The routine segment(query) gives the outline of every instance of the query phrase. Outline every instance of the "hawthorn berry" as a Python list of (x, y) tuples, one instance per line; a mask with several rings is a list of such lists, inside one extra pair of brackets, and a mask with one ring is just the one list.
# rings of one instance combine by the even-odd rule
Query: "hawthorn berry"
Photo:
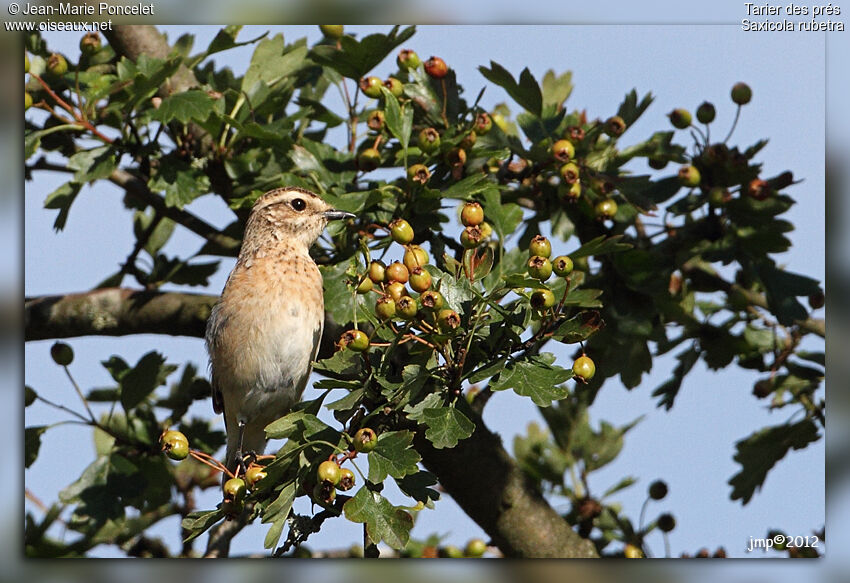
[(374, 430), (367, 427), (365, 427), (358, 430), (353, 437), (353, 444), (356, 451), (360, 453), (368, 453), (375, 449), (377, 442), (377, 436)]
[(465, 150), (469, 150), (473, 147), (477, 140), (477, 135), (475, 131), (471, 131), (463, 137), (459, 145), (461, 149)]
[(25, 65), (24, 70), (25, 74), (29, 73), (30, 67), (30, 60), (28, 55), (29, 54), (25, 52)]
[(539, 311), (553, 307), (556, 302), (555, 297), (552, 291), (547, 289), (538, 289), (531, 295), (530, 302), (532, 308)]
[(756, 200), (762, 201), (768, 198), (771, 193), (771, 189), (770, 185), (766, 180), (760, 179), (754, 179), (747, 184), (747, 195)]
[(575, 360), (572, 368), (574, 376), (582, 381), (586, 382), (592, 379), (595, 374), (595, 363), (591, 358), (585, 355), (582, 355)]
[(711, 205), (718, 207), (725, 205), (730, 199), (731, 201), (731, 196), (728, 190), (722, 187), (713, 187), (708, 194), (708, 199)]
[(168, 457), (174, 460), (183, 460), (188, 456), (189, 450), (188, 438), (182, 432), (175, 430), (169, 430), (164, 433), (160, 440), (162, 444), (162, 449)]
[(383, 296), (376, 301), (375, 314), (381, 320), (387, 320), (393, 318), (396, 312), (396, 304), (392, 297), (387, 296)]
[(659, 516), (657, 522), (659, 529), (663, 532), (668, 532), (672, 531), (676, 527), (676, 523), (675, 519), (672, 514), (668, 513), (664, 513)]
[(55, 342), (51, 347), (50, 352), (51, 356), (55, 363), (61, 366), (67, 366), (71, 364), (74, 358), (74, 353), (72, 348), (67, 344), (63, 342)]
[(464, 556), (470, 558), (480, 558), (486, 553), (487, 547), (486, 542), (479, 538), (475, 538), (468, 541), (463, 552)]
[(418, 310), (417, 302), (409, 296), (402, 296), (396, 303), (396, 315), (406, 320), (411, 320), (416, 317)]
[(482, 206), (477, 202), (466, 202), (462, 208), (460, 216), (461, 222), (464, 226), (478, 226), (484, 221), (484, 212)]
[(441, 309), (445, 303), (442, 295), (439, 291), (429, 290), (421, 294), (419, 301), (423, 309), (433, 312)]
[(571, 126), (567, 128), (566, 137), (574, 143), (580, 142), (585, 138), (586, 134), (585, 130), (580, 126)]
[(366, 123), (370, 130), (378, 132), (384, 128), (385, 124), (385, 115), (383, 111), (379, 110), (373, 110), (367, 117)]
[(477, 247), (484, 239), (481, 227), (472, 225), (464, 228), (465, 229), (461, 232), (460, 239), (461, 245), (466, 249), (471, 249)]
[(624, 552), (625, 558), (630, 559), (638, 559), (644, 557), (642, 550), (637, 546), (630, 543), (625, 545)]
[(701, 179), (700, 171), (694, 166), (691, 165), (681, 166), (677, 175), (680, 184), (687, 187), (694, 187), (699, 186)]
[(374, 148), (367, 148), (360, 153), (357, 159), (358, 167), (361, 171), (368, 172), (377, 169), (381, 162), (381, 156), (379, 151)]
[(546, 281), (551, 275), (553, 268), (551, 261), (547, 257), (537, 256), (531, 256), (527, 262), (527, 269), (530, 276), (542, 282)]
[(444, 332), (451, 332), (457, 329), (461, 323), (460, 316), (454, 310), (448, 309), (441, 309), (437, 316), (437, 322), (440, 329)]
[(423, 164), (414, 164), (409, 167), (407, 173), (408, 179), (421, 184), (425, 184), (429, 181), (431, 174), (427, 166)]
[(386, 275), (389, 282), (399, 282), (403, 284), (408, 282), (409, 278), (409, 270), (403, 263), (396, 261), (389, 265), (386, 270)]
[(478, 226), (481, 231), (482, 240), (486, 240), (491, 236), (492, 232), (492, 227), (488, 222), (483, 222)]
[(730, 95), (733, 102), (739, 105), (744, 105), (750, 102), (752, 97), (752, 89), (745, 83), (739, 82), (732, 87)]
[(649, 496), (654, 500), (661, 500), (667, 496), (668, 490), (668, 486), (664, 481), (660, 480), (656, 480), (651, 483), (649, 487), (648, 492)]
[(377, 98), (382, 95), (381, 88), (383, 84), (382, 80), (376, 76), (363, 76), (359, 82), (359, 89), (367, 96), (373, 98)]
[(704, 124), (708, 124), (712, 122), (715, 118), (716, 114), (716, 110), (713, 104), (709, 102), (705, 101), (698, 108), (696, 112), (696, 116), (699, 122)]
[(624, 133), (626, 129), (626, 124), (622, 117), (615, 115), (606, 120), (604, 127), (604, 132), (611, 137), (618, 137)]
[(256, 483), (265, 478), (267, 474), (264, 467), (259, 465), (251, 465), (246, 471), (245, 475), (245, 479), (249, 487), (253, 487)]
[(393, 96), (397, 98), (401, 96), (403, 92), (403, 83), (395, 77), (390, 77), (384, 81), (384, 86)]
[(397, 218), (392, 221), (388, 225), (392, 239), (397, 243), (404, 245), (411, 243), (414, 239), (415, 233), (410, 224), (405, 219)]
[(344, 25), (319, 25), (320, 30), (325, 37), (336, 40), (342, 37), (344, 32)]
[(62, 54), (54, 53), (47, 59), (46, 69), (49, 74), (56, 77), (64, 75), (68, 69), (68, 65), (66, 60)]
[(575, 146), (568, 140), (562, 139), (555, 142), (552, 147), (552, 153), (556, 160), (565, 163), (574, 158), (575, 154)]
[(554, 273), (559, 277), (564, 277), (568, 275), (573, 271), (574, 265), (572, 259), (568, 256), (562, 256), (557, 257), (552, 261)]
[(241, 478), (231, 478), (224, 483), (223, 488), (224, 496), (225, 500), (230, 500), (238, 502), (244, 499), (247, 490), (245, 481)]
[(551, 243), (546, 237), (539, 235), (534, 236), (530, 242), (528, 251), (530, 256), (539, 256), (548, 258), (551, 254)]
[(404, 284), (398, 281), (391, 281), (386, 287), (386, 292), (393, 301), (397, 302), (401, 298), (409, 295), (406, 289)]
[(341, 491), (345, 491), (349, 490), (353, 488), (356, 482), (354, 473), (348, 468), (340, 468), (340, 479), (336, 487)]
[(33, 104), (33, 100), (31, 95), (30, 94), (30, 93), (25, 91), (24, 100), (25, 107), (25, 111), (29, 109)]
[(822, 308), (825, 304), (825, 296), (824, 292), (820, 290), (808, 296), (808, 302), (811, 308), (815, 310)]
[(420, 246), (410, 244), (412, 245), (408, 245), (403, 256), (403, 263), (408, 269), (412, 271), (414, 267), (420, 267), (428, 264), (429, 260), (429, 256), (426, 250)]
[(445, 153), (444, 158), (446, 164), (451, 167), (462, 166), (466, 163), (467, 155), (464, 149), (460, 148), (454, 148)]
[(374, 283), (381, 283), (385, 281), (386, 277), (386, 265), (382, 261), (374, 260), (370, 262), (368, 273), (369, 279)]
[(691, 113), (687, 110), (682, 108), (678, 108), (671, 111), (668, 116), (672, 125), (678, 129), (686, 129), (691, 125), (692, 121)]
[(762, 379), (757, 381), (754, 385), (752, 393), (756, 398), (761, 399), (765, 398), (770, 395), (773, 391), (773, 383), (768, 379)]
[(335, 486), (339, 483), (341, 476), (340, 466), (334, 460), (327, 460), (318, 465), (317, 476), (319, 482), (329, 482)]
[(356, 352), (364, 352), (369, 349), (370, 343), (369, 338), (363, 331), (356, 329), (344, 331), (339, 342), (340, 346), (344, 349), (348, 348)]
[(599, 201), (595, 207), (596, 216), (600, 219), (613, 219), (617, 212), (618, 206), (616, 202), (612, 199), (608, 198)]
[(397, 56), (397, 63), (400, 69), (415, 69), (421, 64), (421, 60), (416, 52), (410, 49), (402, 49)]
[(570, 162), (561, 166), (559, 171), (561, 176), (567, 184), (574, 184), (579, 180), (580, 176), (580, 171), (578, 165), (572, 162)]
[(429, 127), (421, 130), (418, 135), (418, 145), (421, 150), (426, 153), (432, 153), (439, 149), (441, 141), (439, 132), (434, 127)]
[(411, 288), (418, 293), (422, 293), (426, 291), (430, 288), (432, 281), (430, 273), (421, 267), (417, 266), (410, 270), (410, 275), (409, 284)]
[(101, 40), (99, 34), (96, 32), (89, 32), (82, 37), (79, 44), (79, 47), (83, 55), (91, 55), (101, 49)]
[(426, 74), (435, 79), (442, 79), (448, 72), (448, 67), (442, 58), (435, 56), (431, 56), (425, 63), (424, 67)]
[(580, 197), (582, 192), (582, 185), (580, 181), (575, 181), (569, 188), (564, 195), (568, 202), (573, 202), (577, 201)]
[(336, 494), (335, 486), (329, 482), (319, 482), (314, 486), (313, 493), (313, 499), (317, 502), (327, 505), (333, 504)]
[(477, 113), (474, 123), (474, 129), (478, 135), (484, 135), (489, 132), (492, 127), (492, 120), (489, 114), (485, 112)]

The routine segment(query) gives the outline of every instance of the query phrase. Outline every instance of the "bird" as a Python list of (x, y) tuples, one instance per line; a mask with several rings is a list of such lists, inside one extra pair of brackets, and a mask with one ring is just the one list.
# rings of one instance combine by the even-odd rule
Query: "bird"
[(310, 190), (296, 187), (283, 187), (269, 191), (258, 198), (249, 215), (237, 261), (207, 322), (205, 342), (209, 358), (213, 410), (224, 417), (226, 436), (225, 466), (232, 473), (245, 470), (243, 455), (262, 454), (266, 445), (265, 426), (288, 413), (299, 400), (306, 386), (323, 332), (324, 318), (323, 278), (309, 251), (331, 220), (354, 218), (354, 214), (335, 209)]

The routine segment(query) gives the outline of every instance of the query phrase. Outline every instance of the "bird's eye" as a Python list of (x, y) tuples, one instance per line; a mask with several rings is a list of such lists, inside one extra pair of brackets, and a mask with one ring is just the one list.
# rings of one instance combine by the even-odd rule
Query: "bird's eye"
[(306, 208), (306, 204), (304, 200), (300, 198), (295, 198), (291, 203), (292, 208), (297, 211), (302, 211)]

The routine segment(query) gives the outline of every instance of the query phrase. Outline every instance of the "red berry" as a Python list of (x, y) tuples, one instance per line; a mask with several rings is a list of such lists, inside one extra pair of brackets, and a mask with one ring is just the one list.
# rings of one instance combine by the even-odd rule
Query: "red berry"
[(767, 181), (762, 179), (755, 179), (750, 181), (747, 187), (747, 194), (751, 197), (757, 200), (762, 201), (769, 197), (772, 189)]
[(439, 57), (431, 56), (425, 63), (425, 72), (433, 78), (438, 79), (445, 77), (448, 72), (448, 68), (444, 60)]
[(476, 247), (481, 244), (484, 239), (481, 227), (479, 226), (467, 226), (461, 233), (460, 238), (460, 242), (465, 249), (471, 249)]
[(492, 127), (492, 120), (490, 116), (485, 112), (477, 113), (474, 124), (474, 129), (478, 135), (484, 135), (489, 132)]

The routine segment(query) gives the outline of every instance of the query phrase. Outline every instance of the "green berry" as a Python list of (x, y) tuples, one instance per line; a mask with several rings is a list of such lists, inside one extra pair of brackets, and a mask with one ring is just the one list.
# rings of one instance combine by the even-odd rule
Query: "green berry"
[(595, 374), (595, 363), (591, 358), (585, 355), (582, 355), (574, 361), (572, 369), (575, 377), (584, 382), (590, 381)]
[(392, 221), (388, 225), (392, 239), (397, 243), (404, 245), (410, 244), (413, 240), (415, 236), (415, 232), (409, 223), (405, 219), (397, 218)]
[(556, 275), (560, 277), (564, 277), (568, 275), (573, 271), (574, 265), (572, 259), (568, 256), (558, 256), (553, 261), (553, 270)]
[(25, 74), (29, 73), (30, 67), (30, 60), (28, 55), (29, 54), (25, 52), (25, 65), (24, 69)]
[(440, 329), (444, 332), (451, 332), (457, 329), (461, 323), (460, 316), (454, 310), (448, 309), (441, 309), (437, 316), (437, 322)]
[(71, 364), (74, 358), (74, 353), (72, 348), (67, 344), (63, 342), (55, 342), (51, 347), (50, 352), (51, 356), (55, 363), (61, 366), (67, 366)]
[(362, 330), (353, 329), (344, 332), (341, 337), (339, 343), (343, 349), (347, 348), (357, 352), (364, 352), (369, 349), (370, 343), (369, 338)]
[(474, 123), (474, 129), (478, 135), (484, 135), (489, 132), (492, 128), (492, 120), (489, 114), (485, 112), (477, 113)]
[(246, 471), (245, 475), (245, 479), (249, 487), (253, 487), (257, 482), (267, 477), (264, 467), (259, 465), (251, 465)]
[(358, 168), (364, 172), (369, 172), (378, 168), (381, 162), (381, 156), (379, 151), (374, 148), (369, 148), (362, 151), (357, 158)]
[(481, 227), (479, 226), (468, 226), (461, 232), (460, 239), (461, 245), (466, 249), (472, 249), (481, 244), (484, 239)]
[(708, 195), (708, 199), (711, 205), (718, 207), (724, 206), (731, 198), (731, 196), (727, 189), (720, 187), (714, 187), (709, 191)]
[(161, 438), (162, 449), (168, 457), (174, 460), (183, 460), (188, 456), (189, 450), (188, 440), (182, 432), (175, 430), (169, 430), (164, 433)]
[(676, 523), (675, 519), (672, 514), (666, 513), (662, 514), (658, 517), (657, 524), (660, 530), (664, 532), (668, 532), (672, 531), (676, 527)]
[(342, 37), (344, 32), (344, 25), (319, 25), (320, 30), (325, 37), (336, 40)]
[(477, 202), (466, 202), (462, 208), (460, 216), (461, 222), (464, 226), (478, 226), (484, 221), (484, 212), (482, 206)]
[(384, 87), (396, 98), (400, 97), (403, 93), (403, 83), (395, 77), (389, 77), (384, 83)]
[(367, 126), (371, 130), (376, 132), (380, 132), (384, 128), (385, 124), (385, 115), (383, 111), (379, 110), (374, 110), (368, 115), (366, 120)]
[(30, 93), (25, 91), (24, 99), (25, 107), (25, 111), (29, 109), (32, 106), (33, 102), (32, 95), (31, 97)]
[(613, 219), (617, 212), (618, 206), (616, 202), (612, 199), (603, 199), (598, 202), (595, 207), (596, 216), (600, 219)]
[(356, 482), (355, 475), (350, 469), (346, 468), (340, 468), (340, 480), (336, 487), (341, 491), (347, 491), (353, 488)]
[(552, 291), (547, 289), (538, 289), (531, 295), (530, 302), (532, 308), (539, 311), (553, 307), (556, 302), (555, 297)]
[(700, 171), (695, 166), (682, 166), (678, 172), (678, 180), (683, 186), (690, 187), (694, 187), (699, 186), (701, 179)]
[(698, 108), (696, 112), (696, 116), (699, 122), (704, 124), (708, 124), (712, 122), (715, 118), (716, 114), (716, 110), (713, 104), (706, 101), (701, 104)]
[(452, 545), (447, 545), (440, 548), (438, 552), (439, 556), (445, 558), (453, 558), (455, 559), (464, 558), (463, 551), (459, 547)]
[(382, 262), (378, 260), (374, 260), (370, 262), (368, 274), (370, 279), (373, 283), (381, 283), (385, 282), (386, 278), (386, 265)]
[(482, 240), (486, 240), (491, 236), (492, 232), (492, 227), (488, 222), (483, 222), (478, 226), (481, 231)]
[(475, 144), (477, 140), (477, 135), (474, 131), (470, 131), (461, 141), (459, 145), (461, 149), (466, 150), (470, 150)]
[(530, 276), (541, 281), (542, 282), (547, 280), (551, 276), (553, 269), (552, 263), (548, 258), (540, 256), (533, 256), (528, 259), (527, 266), (528, 272)]
[(548, 258), (551, 254), (551, 244), (547, 238), (541, 235), (536, 235), (531, 240), (528, 251), (530, 256), (539, 256)]
[(661, 500), (667, 496), (668, 490), (668, 486), (664, 481), (660, 480), (656, 480), (651, 483), (648, 490), (649, 496), (654, 500)]
[(580, 176), (580, 170), (578, 166), (573, 162), (569, 162), (569, 163), (562, 165), (559, 171), (562, 178), (568, 184), (574, 184), (579, 180)]
[(375, 314), (381, 320), (388, 320), (394, 318), (396, 311), (396, 305), (394, 299), (388, 296), (383, 296), (376, 301)]
[(611, 137), (618, 137), (624, 133), (626, 129), (626, 122), (619, 116), (613, 116), (606, 121), (604, 127), (604, 132)]
[(440, 310), (444, 304), (444, 300), (442, 295), (439, 291), (429, 290), (421, 294), (419, 301), (423, 309), (432, 312)]
[(555, 142), (552, 147), (552, 151), (553, 155), (557, 161), (565, 163), (574, 158), (575, 154), (575, 146), (568, 140), (562, 139)]
[(435, 56), (432, 56), (426, 61), (424, 66), (426, 74), (435, 79), (442, 79), (448, 72), (448, 67), (443, 59)]
[(429, 258), (427, 251), (418, 245), (408, 245), (403, 256), (403, 264), (412, 272), (413, 268), (417, 267), (421, 267), (428, 264)]
[(432, 153), (439, 149), (441, 142), (439, 131), (431, 127), (422, 129), (418, 135), (418, 145), (421, 150), (426, 153)]
[(372, 280), (368, 277), (364, 277), (358, 284), (356, 289), (356, 293), (361, 295), (369, 293), (373, 289), (374, 285)]
[(408, 180), (422, 184), (426, 184), (429, 180), (431, 175), (430, 170), (423, 164), (414, 164), (409, 167), (407, 172)]
[(403, 284), (408, 282), (409, 278), (409, 270), (403, 263), (396, 261), (389, 265), (386, 270), (386, 275), (389, 282), (399, 282)]
[(740, 82), (732, 86), (731, 97), (733, 102), (739, 105), (744, 105), (750, 102), (752, 97), (752, 90), (746, 83)]
[(470, 558), (480, 558), (487, 552), (487, 544), (481, 538), (476, 538), (468, 541), (464, 550), (464, 556)]
[(444, 154), (444, 160), (448, 166), (453, 167), (463, 166), (466, 162), (467, 158), (466, 152), (461, 148), (454, 148)]
[(321, 504), (330, 505), (334, 502), (336, 495), (335, 486), (329, 482), (319, 482), (314, 486), (313, 493), (313, 499)]
[(320, 482), (329, 482), (335, 486), (339, 483), (341, 476), (340, 466), (334, 461), (330, 460), (325, 460), (319, 466), (317, 472), (317, 477)]
[(397, 63), (400, 69), (415, 69), (421, 64), (421, 60), (415, 51), (408, 49), (402, 49), (397, 56)]
[(411, 288), (418, 293), (422, 293), (426, 291), (431, 287), (432, 279), (430, 273), (422, 268), (423, 267), (415, 266), (410, 272), (409, 284)]
[(368, 453), (375, 449), (377, 442), (377, 434), (370, 428), (366, 427), (358, 430), (353, 437), (353, 444), (356, 451), (360, 453)]
[(68, 70), (68, 65), (66, 59), (61, 54), (53, 53), (48, 59), (46, 67), (49, 74), (56, 77), (64, 75)]
[(668, 116), (672, 125), (678, 129), (686, 129), (692, 124), (692, 114), (687, 110), (682, 108), (678, 108), (671, 111)]
[(408, 296), (402, 296), (396, 303), (396, 315), (406, 320), (411, 320), (416, 317), (418, 310), (417, 301)]
[(382, 95), (381, 88), (383, 84), (382, 80), (378, 77), (374, 76), (363, 76), (359, 82), (359, 89), (367, 96), (373, 98), (377, 98)]
[(398, 281), (391, 281), (386, 287), (386, 292), (393, 301), (397, 302), (399, 299), (408, 295), (407, 291), (404, 284)]
[(101, 40), (99, 34), (96, 32), (91, 32), (84, 35), (81, 39), (79, 45), (82, 54), (89, 56), (97, 52), (101, 47)]
[(567, 191), (565, 197), (569, 202), (573, 202), (577, 201), (580, 197), (582, 192), (582, 185), (580, 181), (575, 181), (570, 187)]
[(224, 483), (223, 489), (225, 500), (230, 500), (238, 502), (244, 499), (247, 489), (245, 481), (240, 478), (231, 478)]

